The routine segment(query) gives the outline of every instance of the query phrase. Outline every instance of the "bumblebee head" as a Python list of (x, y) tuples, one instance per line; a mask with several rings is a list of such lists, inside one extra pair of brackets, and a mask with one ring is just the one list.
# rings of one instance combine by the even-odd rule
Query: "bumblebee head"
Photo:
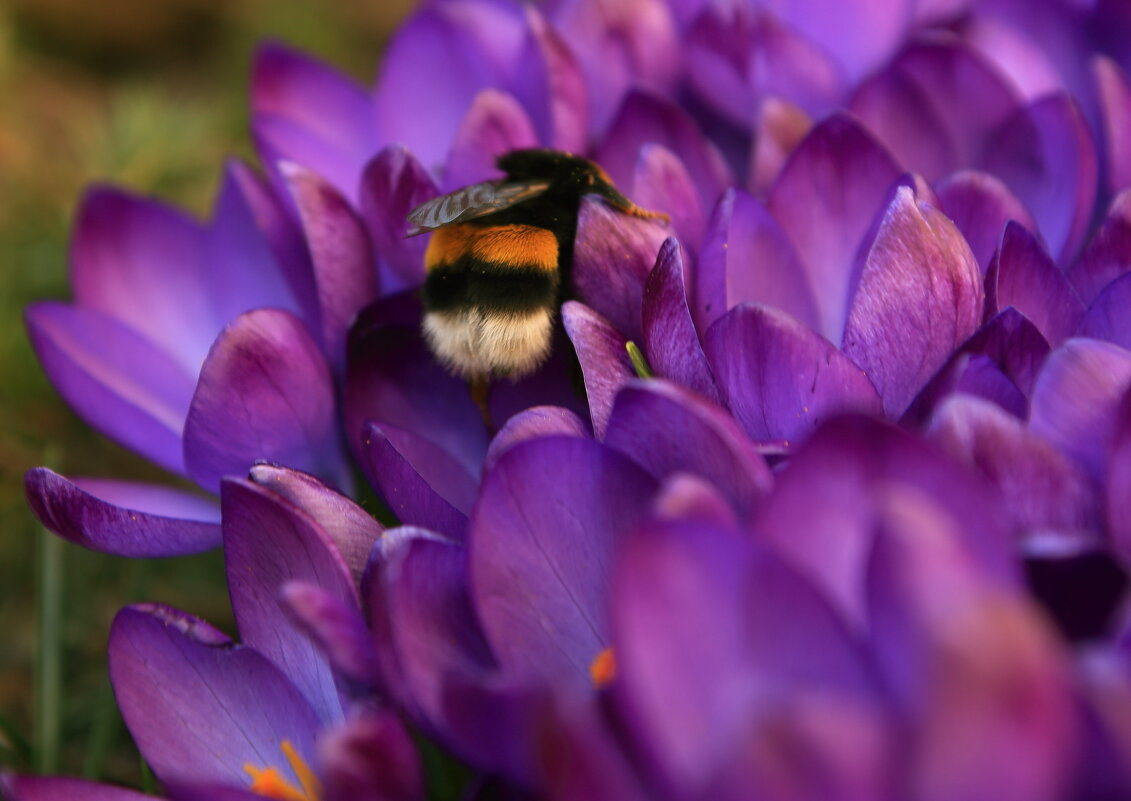
[(647, 219), (658, 218), (667, 221), (668, 215), (643, 209), (634, 204), (618, 190), (604, 170), (593, 161), (566, 152), (543, 148), (532, 148), (511, 151), (497, 158), (497, 166), (507, 174), (507, 180), (548, 180), (552, 182), (551, 191), (577, 195), (595, 194), (601, 197), (612, 207), (624, 214)]

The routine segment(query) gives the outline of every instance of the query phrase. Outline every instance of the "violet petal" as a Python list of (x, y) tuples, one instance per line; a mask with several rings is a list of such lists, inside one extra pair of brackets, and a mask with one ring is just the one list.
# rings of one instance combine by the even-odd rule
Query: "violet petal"
[(749, 165), (747, 186), (750, 192), (759, 197), (766, 197), (790, 155), (812, 128), (813, 121), (805, 111), (787, 100), (773, 97), (763, 100), (759, 107), (753, 134), (753, 142)]
[(1105, 191), (1113, 195), (1131, 185), (1131, 150), (1127, 143), (1127, 133), (1131, 128), (1131, 80), (1118, 63), (1103, 55), (1094, 57), (1092, 67), (1099, 95), (1103, 139), (1104, 185)]
[(1126, 272), (1131, 258), (1131, 190), (1123, 192), (1114, 198), (1102, 224), (1089, 243), (1084, 253), (1069, 273), (1069, 277), (1087, 305), (1092, 304), (1107, 285)]
[(471, 184), (503, 177), (496, 164), (498, 156), (513, 150), (532, 147), (539, 145), (538, 136), (526, 111), (512, 95), (495, 89), (486, 89), (477, 94), (455, 133), (445, 166), (441, 188), (446, 193)]
[(1125, 392), (1121, 401), (1110, 454), (1107, 466), (1105, 509), (1107, 525), (1116, 550), (1125, 560), (1131, 553), (1131, 492), (1127, 492), (1131, 484), (1131, 401)]
[(503, 454), (518, 443), (546, 436), (575, 436), (585, 438), (593, 436), (587, 423), (571, 410), (554, 406), (539, 406), (526, 409), (510, 418), (492, 440), (485, 458), (483, 468), (484, 472), (489, 471)]
[(675, 153), (660, 144), (645, 144), (635, 165), (631, 196), (641, 208), (666, 213), (671, 217), (671, 228), (691, 254), (697, 252), (706, 226), (704, 208), (692, 178), (685, 165)]
[(621, 386), (634, 377), (634, 371), (626, 349), (627, 340), (598, 313), (577, 301), (567, 301), (562, 308), (563, 323), (575, 349), (583, 373), (594, 437), (603, 439), (614, 399)]
[(141, 558), (190, 554), (217, 547), (220, 543), (219, 510), (206, 498), (170, 488), (124, 482), (87, 479), (70, 480), (46, 468), (29, 469), (25, 477), (25, 488), (30, 506), (44, 526), (70, 541), (91, 549), (123, 556)]
[(998, 178), (987, 173), (971, 170), (963, 170), (948, 176), (935, 186), (940, 208), (952, 221), (967, 241), (983, 273), (987, 271), (999, 243), (1006, 224), (1012, 220), (1032, 232), (1037, 232), (1037, 225), (1023, 205)]
[(519, 61), (523, 66), (515, 77), (514, 94), (532, 114), (539, 135), (538, 140), (555, 149), (580, 153), (586, 149), (589, 112), (587, 91), (581, 65), (561, 36), (547, 21), (536, 6), (525, 6), (526, 22), (526, 40)]
[(397, 716), (388, 711), (364, 713), (326, 732), (317, 743), (317, 760), (323, 787), (322, 797), (326, 801), (418, 801), (426, 797), (424, 772), (417, 746)]
[(100, 801), (152, 801), (158, 797), (125, 788), (102, 784), (87, 780), (52, 776), (10, 775), (0, 775), (0, 792), (11, 801)]
[(732, 502), (711, 482), (691, 473), (677, 472), (667, 478), (661, 486), (653, 503), (652, 516), (659, 521), (694, 521), (725, 529), (739, 529), (740, 524)]
[(767, 7), (781, 15), (782, 19), (802, 35), (829, 51), (842, 67), (849, 82), (854, 83), (889, 57), (907, 34), (915, 3), (904, 0), (886, 0), (882, 3), (871, 0), (851, 0), (830, 8), (818, 0), (771, 0)]
[(376, 686), (379, 680), (378, 663), (373, 641), (360, 610), (356, 604), (343, 602), (319, 586), (303, 580), (289, 580), (279, 590), (280, 600), (292, 620), (326, 657), (333, 670), (338, 674), (367, 689)]
[(1079, 336), (1105, 340), (1131, 350), (1131, 329), (1126, 312), (1131, 302), (1131, 275), (1125, 274), (1110, 284), (1096, 299), (1084, 316), (1076, 332)]

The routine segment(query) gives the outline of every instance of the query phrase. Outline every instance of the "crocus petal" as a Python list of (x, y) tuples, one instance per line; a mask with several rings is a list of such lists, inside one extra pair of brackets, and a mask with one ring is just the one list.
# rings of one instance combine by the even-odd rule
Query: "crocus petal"
[(1131, 325), (1126, 313), (1131, 303), (1131, 275), (1125, 274), (1110, 283), (1098, 297), (1083, 317), (1076, 332), (1079, 336), (1105, 340), (1131, 350)]
[(815, 298), (820, 326), (816, 330), (836, 345), (840, 343), (847, 317), (850, 293), (857, 280), (857, 253), (883, 207), (900, 172), (889, 153), (848, 116), (834, 115), (813, 129), (797, 148), (781, 172), (769, 195), (768, 207), (792, 242), (808, 277), (809, 285), (817, 294)]
[(967, 241), (983, 273), (987, 271), (1007, 222), (1014, 221), (1033, 233), (1038, 231), (1037, 225), (1023, 205), (998, 178), (984, 172), (965, 170), (950, 175), (935, 186), (939, 207), (952, 221)]
[(355, 604), (345, 603), (319, 586), (303, 580), (291, 580), (281, 586), (280, 598), (292, 619), (326, 656), (329, 663), (337, 673), (366, 688), (374, 687), (379, 679), (378, 663), (373, 641), (360, 610)]
[(470, 475), (477, 475), (487, 446), (487, 432), (465, 382), (447, 373), (432, 356), (420, 333), (421, 307), (418, 299), (410, 295), (398, 295), (378, 302), (364, 312), (352, 330), (344, 394), (344, 415), (347, 435), (355, 449), (360, 448), (363, 428), (370, 421), (392, 425), (430, 440), (452, 456)]
[(614, 398), (622, 385), (635, 376), (632, 364), (626, 350), (627, 340), (598, 313), (577, 301), (568, 301), (563, 305), (562, 312), (564, 326), (574, 346), (583, 374), (594, 436), (599, 440), (604, 437)]
[(1125, 393), (1120, 405), (1118, 420), (1107, 469), (1106, 496), (1105, 510), (1107, 523), (1115, 548), (1125, 559), (1131, 552), (1131, 494), (1128, 490), (1131, 486), (1131, 403)]
[(311, 516), (331, 538), (336, 548), (349, 568), (355, 580), (359, 582), (364, 571), (372, 546), (383, 530), (382, 526), (365, 510), (315, 477), (283, 466), (261, 463), (253, 466), (248, 475), (249, 480), (284, 498)]
[(317, 744), (317, 757), (323, 788), (323, 797), (327, 801), (356, 801), (360, 799), (371, 799), (383, 801), (417, 801), (425, 797), (423, 768), (417, 747), (398, 717), (390, 712), (367, 712), (325, 733)]
[(635, 218), (618, 213), (596, 198), (589, 197), (582, 200), (573, 260), (572, 281), (577, 296), (634, 341), (641, 340), (640, 312), (644, 283), (655, 262), (661, 244), (670, 235), (666, 225), (658, 221)]
[(283, 163), (280, 167), (298, 211), (311, 259), (318, 302), (321, 341), (331, 363), (340, 371), (345, 361), (347, 332), (358, 312), (377, 297), (378, 285), (371, 246), (365, 227), (346, 199), (316, 173), (291, 163)]
[(654, 267), (645, 283), (642, 310), (643, 341), (650, 366), (657, 374), (681, 384), (711, 400), (719, 401), (719, 394), (702, 348), (691, 314), (687, 298), (682, 256), (677, 242), (669, 237), (661, 248)]
[(950, 221), (934, 208), (917, 202), (910, 188), (901, 186), (886, 213), (865, 262), (844, 333), (843, 352), (866, 372), (882, 398), (884, 412), (892, 418), (901, 414), (934, 373), (977, 328), (982, 314), (983, 292), (980, 270), (964, 239)]
[(618, 186), (630, 186), (637, 161), (645, 144), (659, 144), (671, 151), (682, 161), (699, 192), (701, 203), (708, 208), (715, 203), (720, 192), (733, 181), (726, 163), (717, 149), (702, 133), (692, 118), (675, 104), (661, 97), (635, 91), (629, 94), (597, 151), (597, 161), (603, 165)]
[(986, 160), (987, 169), (1002, 178), (1033, 213), (1051, 253), (1060, 264), (1071, 262), (1080, 247), (1092, 217), (1097, 185), (1097, 155), (1090, 130), (1073, 98), (1061, 93), (1039, 99), (1020, 111), (1002, 129)]
[(1093, 237), (1081, 258), (1074, 266), (1069, 276), (1085, 303), (1090, 305), (1109, 284), (1128, 270), (1128, 255), (1131, 251), (1131, 190), (1121, 193), (1114, 199), (1101, 226)]
[(504, 453), (521, 442), (546, 436), (573, 436), (588, 438), (591, 434), (588, 424), (572, 411), (564, 408), (552, 406), (540, 406), (526, 409), (510, 418), (493, 439), (484, 460), (483, 471), (489, 471)]
[(322, 353), (301, 321), (285, 311), (265, 309), (243, 314), (222, 332), (204, 364), (185, 424), (184, 442), (185, 462), (191, 475), (204, 487), (216, 491), (223, 475), (244, 475), (256, 460), (276, 461), (336, 481), (348, 482), (341, 462), (333, 385), (329, 368)]
[(875, 537), (876, 523), (891, 494), (897, 491), (920, 497), (951, 519), (964, 547), (981, 567), (983, 573), (1006, 585), (1018, 582), (1014, 544), (997, 495), (975, 476), (934, 447), (898, 429), (869, 418), (847, 417), (828, 423), (802, 446), (776, 478), (775, 489), (761, 506), (755, 528), (759, 535), (826, 594), (856, 626), (865, 624), (865, 568)]
[(400, 142), (411, 148), (430, 171), (442, 164), (454, 135), (476, 95), (484, 88), (501, 85), (513, 72), (523, 51), (524, 19), (518, 6), (480, 0), (456, 4), (441, 3), (424, 6), (399, 29), (386, 50), (374, 95), (377, 130), (382, 143)]
[(243, 765), (275, 766), (294, 783), (279, 744), (287, 739), (308, 762), (314, 757), (314, 736), (321, 723), (306, 699), (273, 663), (251, 648), (235, 645), (202, 621), (172, 609), (150, 605), (128, 607), (119, 612), (111, 628), (109, 647), (109, 674), (122, 715), (147, 763), (163, 782), (220, 782), (241, 787), (251, 784)]
[(660, 380), (628, 383), (617, 395), (604, 440), (605, 444), (630, 458), (660, 481), (678, 471), (700, 476), (714, 483), (733, 505), (742, 520), (749, 520), (760, 500), (768, 491), (772, 481), (769, 469), (732, 418), (720, 409), (676, 385)]
[(1031, 401), (1030, 422), (1031, 429), (1078, 461), (1093, 479), (1100, 480), (1106, 465), (1107, 455), (1115, 430), (1120, 399), (1131, 384), (1131, 352), (1106, 342), (1086, 339), (1070, 339), (1050, 355), (1034, 389)]
[(364, 429), (361, 451), (362, 465), (370, 481), (399, 520), (407, 524), (425, 527), (460, 540), (467, 525), (467, 515), (475, 498), (476, 476), (470, 473), (449, 453), (434, 443), (410, 431), (385, 423), (370, 423)]
[(1127, 131), (1131, 129), (1131, 81), (1123, 70), (1116, 62), (1105, 56), (1096, 56), (1092, 66), (1099, 94), (1103, 138), (1105, 173), (1104, 188), (1113, 195), (1131, 185), (1131, 150), (1127, 143)]
[(57, 777), (21, 775), (0, 775), (0, 789), (5, 797), (14, 801), (151, 801), (158, 797), (127, 789), (80, 779)]
[(573, 437), (549, 437), (522, 443), (504, 454), (484, 479), (469, 529), (469, 565), (474, 602), (487, 637), (505, 675), (519, 683), (582, 688), (590, 686), (589, 664), (609, 644), (605, 610), (611, 557), (619, 540), (640, 523), (656, 483), (625, 457), (590, 440)]
[(1016, 223), (1010, 223), (1005, 228), (999, 249), (986, 279), (986, 312), (989, 316), (1008, 306), (1013, 306), (1033, 322), (1052, 346), (1056, 346), (1075, 332), (1084, 313), (1083, 303), (1063, 273), (1054, 263), (1031, 233)]
[(697, 251), (706, 225), (703, 205), (693, 180), (685, 165), (675, 153), (662, 145), (651, 143), (642, 146), (635, 168), (631, 196), (640, 207), (669, 214), (671, 218), (671, 227), (683, 245), (693, 253)]
[(185, 373), (194, 376), (223, 321), (215, 318), (209, 293), (203, 228), (175, 209), (110, 188), (98, 187), (89, 191), (78, 210), (71, 246), (71, 283), (78, 304), (121, 321), (167, 352)]
[(700, 330), (705, 330), (729, 309), (743, 302), (758, 303), (780, 309), (815, 331), (819, 324), (812, 291), (796, 252), (782, 228), (762, 203), (738, 189), (728, 189), (716, 207), (701, 251), (697, 277), (697, 301), (695, 311)]
[(531, 109), (539, 140), (556, 149), (572, 152), (583, 152), (586, 146), (588, 119), (588, 94), (581, 65), (561, 36), (546, 20), (535, 6), (525, 6), (526, 22), (526, 37), (522, 56), (518, 60), (523, 66), (515, 77), (514, 94), (526, 108)]
[(46, 468), (34, 468), (25, 475), (25, 487), (29, 503), (43, 525), (72, 542), (99, 551), (137, 558), (191, 554), (210, 549), (220, 544), (219, 510), (205, 498), (170, 488), (122, 482), (87, 479), (69, 480)]
[(512, 95), (493, 89), (487, 89), (477, 94), (454, 136), (447, 160), (441, 189), (446, 192), (471, 184), (502, 177), (495, 163), (497, 157), (512, 150), (532, 147), (539, 144), (538, 136), (526, 111)]
[[(274, 43), (262, 46), (256, 55), (251, 86), (252, 120), (253, 129), (262, 143), (275, 158), (285, 159), (304, 166), (329, 179), (345, 197), (355, 199), (358, 179), (365, 162), (376, 147), (372, 105), (364, 90), (356, 83), (331, 67), (294, 50)], [(300, 136), (281, 136), (286, 131), (298, 132)], [(308, 141), (309, 147), (295, 146)]]
[(812, 128), (813, 120), (802, 109), (782, 98), (766, 98), (760, 105), (754, 129), (754, 136), (747, 184), (750, 191), (760, 197), (765, 197), (775, 182), (789, 156)]
[(867, 376), (830, 343), (784, 313), (768, 307), (744, 304), (733, 309), (706, 333), (704, 347), (720, 390), (733, 415), (755, 442), (802, 440), (824, 420), (836, 413), (853, 410), (876, 414), (880, 409), (880, 400)]
[(658, 520), (677, 520), (694, 521), (725, 529), (738, 529), (740, 525), (732, 502), (723, 495), (715, 484), (696, 475), (680, 472), (668, 477), (661, 486), (653, 503), (652, 516)]
[(379, 152), (366, 167), (361, 179), (360, 196), (361, 214), (370, 235), (378, 265), (379, 281), (383, 295), (421, 285), (424, 279), (423, 263), (427, 239), (423, 237), (405, 238), (409, 227), (407, 215), (419, 205), (439, 194), (438, 187), (412, 152), (400, 145), (390, 145)]
[(42, 302), (31, 306), (25, 311), (29, 337), (46, 374), (67, 402), (92, 426), (170, 471), (184, 473), (181, 434), (192, 397), (195, 373), (190, 373), (168, 353), (111, 317), (89, 309), (52, 302)]
[(1081, 471), (1062, 453), (1025, 427), (1024, 423), (994, 404), (971, 396), (958, 395), (950, 398), (938, 407), (927, 434), (957, 458), (979, 470), (1005, 498), (1004, 507), (1017, 534), (1047, 534), (1051, 531), (1073, 535), (1098, 528), (1096, 494)]
[(807, 688), (868, 698), (875, 692), (861, 651), (826, 600), (792, 570), (771, 555), (759, 551), (748, 538), (701, 524), (658, 522), (628, 541), (614, 575), (613, 617), (617, 678), (612, 686), (635, 734), (661, 785), (677, 788), (672, 795), (694, 797), (705, 788), (722, 761), (729, 757), (758, 714), (773, 699)]
[(958, 168), (972, 165), (981, 154), (989, 137), (1020, 104), (1019, 98), (992, 64), (970, 45), (954, 40), (937, 40), (912, 44), (888, 67), (859, 87), (849, 107), (891, 151), (903, 166), (920, 174), (932, 182)]

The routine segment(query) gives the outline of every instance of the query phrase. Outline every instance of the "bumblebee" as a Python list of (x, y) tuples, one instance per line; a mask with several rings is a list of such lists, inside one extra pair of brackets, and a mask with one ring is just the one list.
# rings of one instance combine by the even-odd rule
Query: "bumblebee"
[(568, 286), (581, 198), (592, 193), (618, 211), (634, 217), (667, 219), (665, 215), (640, 209), (625, 197), (598, 165), (584, 158), (551, 149), (521, 149), (503, 154), (495, 163), (505, 174), (504, 179), (475, 184), (426, 202), (409, 213), (410, 236), (434, 232), (424, 257), (426, 278), (423, 289), (425, 338), (436, 357), (451, 371), (470, 380), (475, 401), (485, 410), (487, 387), (492, 376), (522, 377), (536, 370), (549, 355), (555, 316)]

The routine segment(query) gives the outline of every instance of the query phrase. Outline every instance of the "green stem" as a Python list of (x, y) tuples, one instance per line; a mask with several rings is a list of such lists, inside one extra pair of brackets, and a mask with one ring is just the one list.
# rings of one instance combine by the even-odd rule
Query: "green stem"
[(64, 545), (61, 539), (42, 527), (39, 532), (39, 589), (37, 598), (39, 630), (38, 676), (36, 700), (35, 753), (35, 768), (40, 773), (56, 773), (59, 767), (60, 722), (61, 716), (62, 623), (64, 552)]

